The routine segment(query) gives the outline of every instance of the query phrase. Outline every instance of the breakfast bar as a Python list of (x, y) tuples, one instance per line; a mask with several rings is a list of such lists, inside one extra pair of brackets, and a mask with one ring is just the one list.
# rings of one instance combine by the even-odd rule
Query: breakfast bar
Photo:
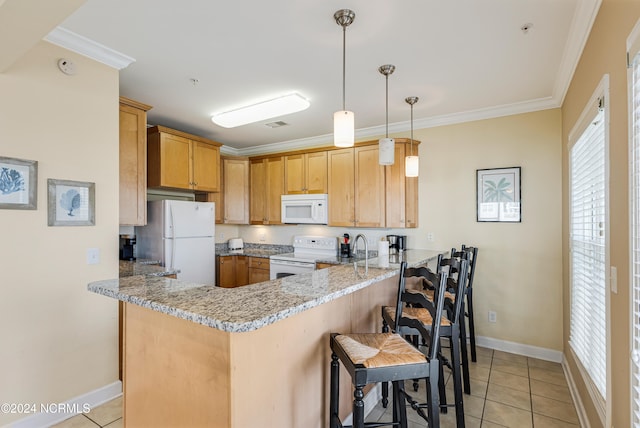
[[(327, 427), (328, 380), (330, 355), (328, 338), (330, 332), (375, 332), (381, 327), (380, 306), (392, 303), (396, 297), (400, 257), (387, 260), (369, 259), (366, 271), (364, 260), (354, 264), (337, 265), (329, 268), (232, 289), (144, 275), (89, 283), (89, 290), (124, 302), (124, 426), (183, 426), (232, 427), (274, 426), (289, 427)], [(436, 258), (440, 252), (429, 250), (408, 250), (400, 256), (412, 266), (423, 265)], [(344, 393), (340, 406), (346, 416), (350, 411), (350, 397)]]

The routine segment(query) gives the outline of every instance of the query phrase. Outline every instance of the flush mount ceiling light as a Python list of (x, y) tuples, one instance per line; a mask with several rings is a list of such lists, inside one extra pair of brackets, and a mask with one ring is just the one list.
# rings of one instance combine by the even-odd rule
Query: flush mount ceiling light
[(307, 109), (310, 105), (309, 101), (298, 93), (292, 93), (286, 95), (218, 114), (214, 114), (211, 118), (212, 122), (222, 127), (231, 128), (293, 113)]
[(385, 76), (386, 84), (386, 103), (385, 101), (386, 109), (386, 137), (379, 140), (379, 165), (392, 165), (394, 162), (395, 140), (388, 137), (388, 78), (395, 70), (395, 66), (390, 64), (379, 66), (378, 71)]
[(419, 169), (419, 159), (417, 155), (413, 156), (413, 105), (418, 102), (419, 98), (417, 97), (408, 97), (404, 99), (411, 107), (411, 131), (410, 150), (410, 154), (405, 159), (405, 177), (418, 177)]
[(343, 72), (342, 79), (343, 83), (342, 104), (342, 110), (334, 113), (334, 145), (338, 147), (352, 147), (354, 144), (355, 125), (354, 124), (354, 113), (346, 110), (345, 101), (345, 87), (346, 65), (346, 29), (353, 21), (355, 17), (355, 13), (348, 9), (342, 9), (334, 13), (334, 18), (337, 24), (343, 27)]

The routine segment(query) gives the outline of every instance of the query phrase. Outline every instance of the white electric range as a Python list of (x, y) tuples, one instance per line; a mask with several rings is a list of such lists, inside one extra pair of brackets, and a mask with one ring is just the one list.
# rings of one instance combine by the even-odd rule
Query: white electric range
[(294, 252), (274, 255), (270, 256), (270, 279), (276, 279), (292, 275), (308, 272), (315, 270), (315, 261), (319, 260), (336, 257), (338, 253), (338, 242), (336, 237), (310, 236), (295, 236), (293, 244)]

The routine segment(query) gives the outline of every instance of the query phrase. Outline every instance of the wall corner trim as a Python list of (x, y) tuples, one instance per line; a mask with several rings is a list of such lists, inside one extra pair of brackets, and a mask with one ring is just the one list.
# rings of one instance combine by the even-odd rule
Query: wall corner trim
[(577, 391), (577, 387), (566, 358), (563, 356), (562, 362), (562, 366), (569, 389), (572, 398), (576, 408), (576, 412), (579, 420), (580, 426), (584, 428), (591, 428), (589, 421), (587, 417), (585, 408), (580, 396)]

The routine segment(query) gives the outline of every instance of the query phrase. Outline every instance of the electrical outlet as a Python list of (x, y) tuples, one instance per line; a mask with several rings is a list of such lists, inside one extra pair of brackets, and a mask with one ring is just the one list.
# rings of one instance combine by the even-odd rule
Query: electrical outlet
[(99, 264), (100, 260), (100, 252), (98, 248), (88, 248), (86, 254), (86, 261), (88, 265)]
[(427, 235), (427, 239), (429, 242), (433, 242), (434, 240), (434, 234), (432, 232), (428, 232)]
[(497, 313), (494, 311), (489, 311), (488, 314), (488, 321), (491, 323), (496, 323), (497, 321)]
[(220, 233), (220, 240), (224, 240), (224, 233)]
[(265, 242), (266, 240), (266, 235), (265, 233), (261, 233), (259, 237), (259, 241), (261, 242)]

